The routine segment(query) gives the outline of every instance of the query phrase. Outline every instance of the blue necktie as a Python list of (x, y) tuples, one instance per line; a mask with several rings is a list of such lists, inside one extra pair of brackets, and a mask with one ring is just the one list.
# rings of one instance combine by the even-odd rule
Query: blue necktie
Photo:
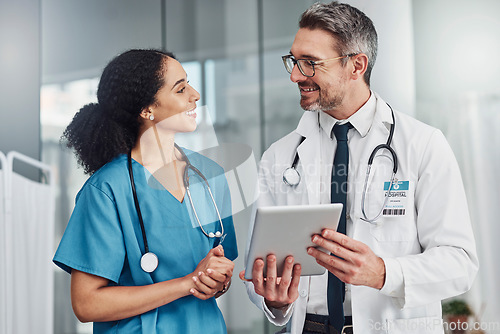
[[(352, 126), (349, 122), (342, 125), (337, 124), (333, 128), (333, 133), (337, 141), (337, 146), (332, 170), (331, 187), (331, 203), (342, 203), (343, 207), (337, 231), (344, 234), (346, 233), (346, 209), (347, 187), (348, 164), (349, 158), (347, 140), (347, 133)], [(343, 303), (345, 295), (345, 284), (329, 271), (328, 276), (328, 285), (327, 294), (330, 325), (334, 326), (340, 333), (344, 323)]]

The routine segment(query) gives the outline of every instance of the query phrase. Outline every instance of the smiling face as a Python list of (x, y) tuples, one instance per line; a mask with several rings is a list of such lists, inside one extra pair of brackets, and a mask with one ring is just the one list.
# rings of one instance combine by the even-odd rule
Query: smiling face
[(164, 78), (164, 86), (155, 94), (156, 102), (149, 108), (154, 116), (154, 121), (157, 127), (167, 131), (175, 132), (193, 132), (196, 128), (196, 114), (194, 110), (196, 107), (196, 103), (200, 98), (199, 93), (192, 87), (188, 83), (186, 73), (181, 65), (177, 60), (170, 58), (166, 58), (166, 70), (163, 74)]
[[(297, 83), (300, 91), (301, 97), (300, 103), (302, 108), (309, 111), (322, 111), (330, 113), (341, 107), (347, 92), (349, 74), (346, 69), (348, 67), (343, 67), (340, 60), (335, 60), (315, 65), (315, 75), (312, 77), (307, 77), (301, 74), (297, 66), (294, 67), (290, 76), (291, 81)], [(329, 33), (321, 29), (313, 29), (301, 28), (297, 33), (290, 52), (296, 59), (306, 59), (317, 61), (325, 59), (329, 59), (341, 56), (334, 48), (335, 42), (334, 37)]]

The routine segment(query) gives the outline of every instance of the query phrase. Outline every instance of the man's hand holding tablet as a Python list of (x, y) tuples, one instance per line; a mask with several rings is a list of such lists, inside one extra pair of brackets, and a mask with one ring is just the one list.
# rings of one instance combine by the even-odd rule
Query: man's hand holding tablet
[(252, 282), (256, 293), (264, 297), (267, 307), (284, 310), (299, 297), (298, 286), (301, 275), (319, 275), (325, 273), (325, 268), (320, 266), (313, 257), (307, 254), (308, 247), (318, 247), (311, 242), (311, 237), (316, 234), (321, 234), (322, 230), (327, 228), (336, 230), (342, 208), (342, 204), (326, 204), (324, 205), (309, 205), (262, 207), (257, 209), (255, 221), (247, 254), (246, 270), (241, 272), (239, 276), (243, 280)]

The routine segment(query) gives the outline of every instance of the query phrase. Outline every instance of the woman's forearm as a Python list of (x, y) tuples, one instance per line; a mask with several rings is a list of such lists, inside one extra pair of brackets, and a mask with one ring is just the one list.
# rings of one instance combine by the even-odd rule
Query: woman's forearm
[(189, 290), (193, 288), (192, 278), (185, 277), (143, 286), (108, 286), (108, 280), (103, 278), (79, 271), (73, 270), (71, 280), (71, 296), (74, 313), (81, 322), (92, 322), (113, 321), (123, 319), (141, 314), (191, 294)]

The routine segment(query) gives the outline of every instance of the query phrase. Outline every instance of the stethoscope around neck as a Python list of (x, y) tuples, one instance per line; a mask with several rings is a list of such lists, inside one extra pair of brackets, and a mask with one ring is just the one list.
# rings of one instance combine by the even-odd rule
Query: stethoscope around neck
[[(376, 224), (376, 220), (379, 218), (387, 204), (389, 198), (394, 184), (397, 181), (395, 177), (398, 169), (398, 162), (397, 155), (391, 145), (395, 128), (395, 119), (394, 112), (391, 106), (387, 104), (391, 110), (391, 113), (393, 122), (391, 125), (388, 138), (386, 144), (381, 144), (375, 147), (369, 156), (367, 169), (364, 184), (361, 203), (362, 214), (363, 214), (362, 220), (372, 224)], [(383, 205), (379, 212), (372, 218), (368, 217), (365, 210), (365, 201), (368, 181), (373, 161), (377, 153), (380, 149), (385, 149), (389, 151), (392, 156), (393, 167), (388, 192), (386, 193)], [(294, 159), (292, 165), (284, 170), (283, 175), (283, 181), (287, 186), (295, 187), (301, 182), (301, 176), (297, 169), (299, 158), (297, 149), (306, 138), (302, 136), (296, 149)]]
[[(174, 144), (176, 149), (180, 152), (181, 158), (186, 164), (183, 175), (183, 183), (190, 202), (191, 207), (198, 224), (204, 234), (209, 238), (222, 238), (224, 235), (224, 228), (220, 213), (212, 192), (208, 182), (204, 175), (195, 167), (191, 163), (181, 148), (176, 144)], [(191, 170), (199, 176), (203, 181), (213, 204), (220, 224), (221, 230), (219, 231), (207, 233), (201, 223), (193, 202), (189, 186), (189, 170)], [(150, 251), (148, 243), (143, 219), (139, 204), (133, 173), (131, 153), (129, 151), (128, 156), (128, 168), (130, 180), (134, 202), (138, 217), (142, 235), (145, 250), (143, 255), (141, 256), (140, 265), (145, 272), (150, 273), (154, 271), (158, 266), (158, 258), (156, 254)]]

